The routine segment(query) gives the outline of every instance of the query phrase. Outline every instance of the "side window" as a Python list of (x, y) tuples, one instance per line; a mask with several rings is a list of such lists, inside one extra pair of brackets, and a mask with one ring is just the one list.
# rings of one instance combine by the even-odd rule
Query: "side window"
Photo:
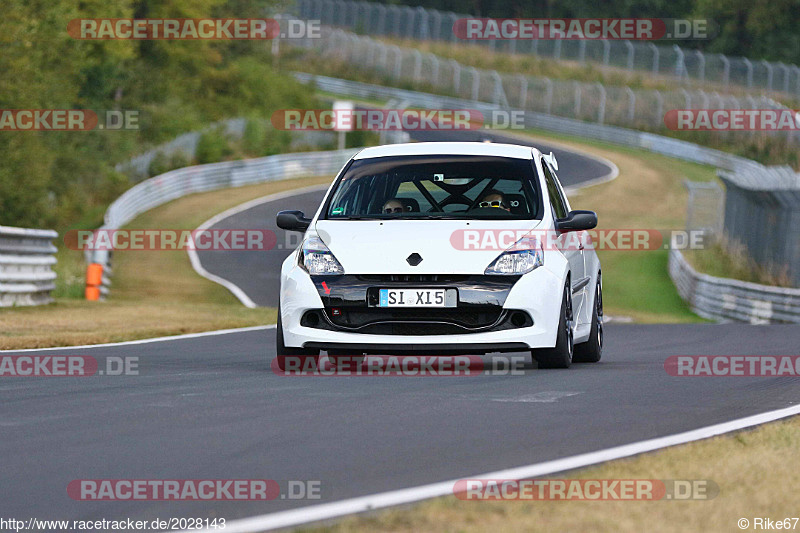
[(562, 184), (557, 175), (554, 171), (550, 171), (553, 177), (555, 182), (567, 214), (570, 212), (570, 208), (568, 200)]
[(567, 209), (556, 182), (546, 163), (542, 160), (542, 165), (550, 201), (557, 219), (565, 218), (567, 215)]

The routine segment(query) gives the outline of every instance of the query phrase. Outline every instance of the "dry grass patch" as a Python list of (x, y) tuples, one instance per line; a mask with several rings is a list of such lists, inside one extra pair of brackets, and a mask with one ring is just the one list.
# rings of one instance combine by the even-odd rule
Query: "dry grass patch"
[(206, 303), (196, 303), (189, 306), (185, 303), (116, 301), (106, 302), (92, 302), (72, 300), (61, 300), (52, 305), (41, 308), (21, 308), (0, 310), (0, 319), (3, 325), (0, 335), (0, 349), (9, 350), (106, 343), (267, 324), (276, 322), (276, 311), (270, 308), (248, 309), (237, 302), (233, 305)]

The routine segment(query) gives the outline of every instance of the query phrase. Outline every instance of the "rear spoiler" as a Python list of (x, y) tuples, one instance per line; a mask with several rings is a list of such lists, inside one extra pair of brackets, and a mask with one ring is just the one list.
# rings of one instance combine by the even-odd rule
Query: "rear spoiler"
[(558, 169), (558, 163), (556, 158), (553, 152), (549, 152), (551, 153), (548, 155), (544, 155), (543, 153), (543, 158), (553, 169), (557, 171)]

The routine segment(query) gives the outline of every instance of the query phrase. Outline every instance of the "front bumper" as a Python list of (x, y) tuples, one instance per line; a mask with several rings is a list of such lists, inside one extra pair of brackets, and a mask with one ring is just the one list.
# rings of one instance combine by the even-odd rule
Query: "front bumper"
[[(340, 276), (311, 276), (324, 307), (320, 309), (306, 311), (300, 320), (301, 325), (319, 329), (364, 334), (401, 335), (454, 335), (525, 327), (534, 324), (525, 311), (512, 311), (504, 309), (503, 305), (511, 288), (520, 276), (505, 277), (466, 275), (344, 275)], [(403, 288), (445, 290), (449, 295), (447, 299), (453, 307), (418, 307), (404, 308), (379, 306), (379, 292), (381, 288), (396, 289)]]
[[(517, 351), (554, 346), (563, 284), (559, 276), (543, 267), (523, 276), (430, 276), (417, 278), (357, 275), (311, 277), (302, 269), (288, 262), (284, 266), (281, 290), (281, 311), (286, 347), (303, 347), (323, 350), (336, 349), (374, 353), (487, 353), (497, 351)], [(375, 307), (374, 295), (376, 288), (409, 287), (458, 288), (458, 307), (435, 310), (400, 310), (409, 317), (398, 316), (397, 310)], [(513, 325), (510, 320), (515, 313), (528, 317), (523, 327)], [(319, 315), (316, 323), (310, 324), (308, 320), (309, 313)], [(429, 326), (419, 327), (421, 322), (429, 322)], [(332, 315), (334, 309), (338, 310), (338, 318)]]

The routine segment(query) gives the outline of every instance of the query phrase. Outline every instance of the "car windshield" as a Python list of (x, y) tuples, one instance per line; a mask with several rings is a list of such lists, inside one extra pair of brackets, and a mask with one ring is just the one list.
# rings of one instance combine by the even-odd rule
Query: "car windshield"
[(419, 156), (385, 157), (355, 160), (337, 182), (324, 211), (325, 219), (412, 219), (427, 218), (482, 219), (541, 219), (541, 196), (531, 160), (483, 156), (427, 155)]

